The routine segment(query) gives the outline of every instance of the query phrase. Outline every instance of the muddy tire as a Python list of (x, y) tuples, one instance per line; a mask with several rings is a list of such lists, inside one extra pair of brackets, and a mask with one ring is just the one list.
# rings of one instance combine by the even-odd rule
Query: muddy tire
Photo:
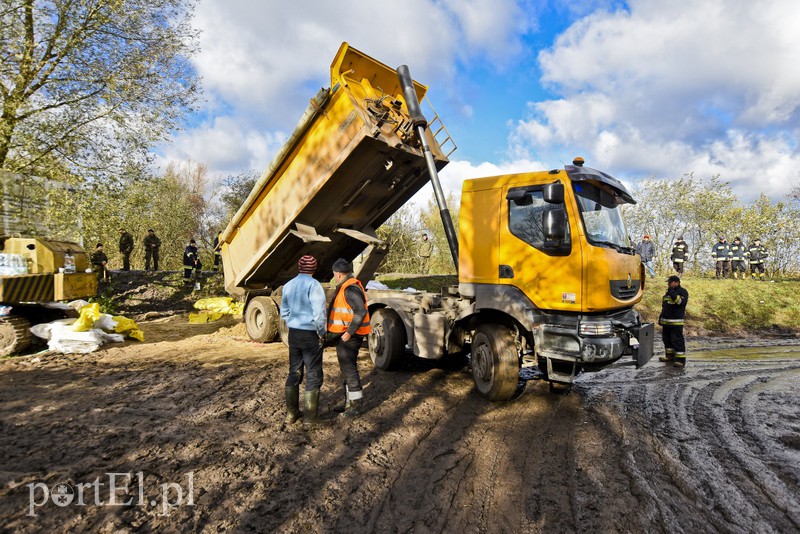
[(519, 370), (519, 358), (514, 344), (512, 331), (504, 326), (489, 324), (478, 327), (472, 343), (471, 362), (472, 372), (476, 387), (481, 396), (492, 402), (510, 400), (514, 396), (518, 386)]
[(274, 300), (269, 297), (263, 296), (259, 296), (252, 299), (248, 304), (245, 313), (245, 318), (246, 330), (250, 338), (258, 342), (269, 342), (274, 341), (278, 333), (280, 318), (278, 308)]
[(27, 348), (32, 343), (32, 335), (29, 330), (31, 326), (30, 322), (22, 317), (14, 316), (0, 318), (0, 356), (5, 356), (12, 355)]
[(402, 360), (405, 352), (405, 329), (402, 321), (399, 316), (394, 310), (387, 308), (382, 308), (375, 311), (370, 317), (371, 331), (368, 337), (369, 353), (375, 367), (385, 371), (397, 368)]

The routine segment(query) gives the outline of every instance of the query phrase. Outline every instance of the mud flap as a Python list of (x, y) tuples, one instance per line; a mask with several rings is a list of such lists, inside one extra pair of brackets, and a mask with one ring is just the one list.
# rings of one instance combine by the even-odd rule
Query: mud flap
[(653, 323), (645, 323), (640, 326), (638, 330), (634, 330), (634, 335), (639, 342), (638, 348), (633, 350), (633, 356), (636, 362), (636, 369), (640, 368), (646, 364), (653, 356), (653, 350), (655, 326)]

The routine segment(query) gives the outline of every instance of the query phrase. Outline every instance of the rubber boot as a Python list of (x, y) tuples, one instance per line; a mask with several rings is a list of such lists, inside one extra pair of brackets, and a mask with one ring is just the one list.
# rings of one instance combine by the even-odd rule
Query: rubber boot
[(686, 358), (684, 357), (676, 357), (674, 361), (673, 366), (679, 368), (685, 368), (686, 364)]
[(288, 424), (293, 424), (302, 417), (299, 407), (299, 386), (285, 386), (285, 400), (287, 408), (287, 415), (284, 421)]
[(307, 430), (316, 426), (322, 423), (322, 421), (318, 416), (319, 398), (320, 390), (318, 389), (309, 391), (305, 391), (304, 399), (303, 422), (303, 428)]
[(342, 415), (345, 417), (351, 418), (359, 416), (363, 413), (363, 391), (357, 391), (355, 392), (348, 392), (348, 406)]
[(341, 404), (338, 405), (333, 408), (333, 411), (337, 413), (344, 413), (350, 406), (350, 401), (349, 392), (345, 383), (345, 401)]
[(662, 362), (674, 362), (675, 358), (673, 353), (669, 353), (664, 356), (659, 357), (659, 361)]

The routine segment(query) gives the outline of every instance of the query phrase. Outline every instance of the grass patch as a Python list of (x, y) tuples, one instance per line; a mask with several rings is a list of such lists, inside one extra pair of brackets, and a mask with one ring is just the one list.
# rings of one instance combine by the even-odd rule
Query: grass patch
[[(687, 329), (706, 331), (713, 334), (744, 334), (767, 331), (800, 332), (800, 281), (792, 280), (769, 282), (730, 279), (720, 280), (685, 276), (681, 284), (689, 293), (690, 297), (687, 309)], [(661, 299), (666, 291), (667, 283), (648, 280), (644, 298), (637, 308), (647, 321), (657, 321), (661, 308)]]

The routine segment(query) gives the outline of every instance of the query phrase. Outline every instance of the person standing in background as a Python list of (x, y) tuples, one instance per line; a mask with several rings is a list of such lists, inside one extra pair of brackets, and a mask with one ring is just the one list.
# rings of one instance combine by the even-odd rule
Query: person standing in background
[(651, 279), (656, 275), (653, 267), (653, 261), (655, 254), (655, 247), (651, 240), (649, 235), (644, 235), (642, 240), (635, 248), (636, 252), (640, 255), (642, 264), (644, 265)]
[(198, 275), (202, 267), (198, 254), (198, 249), (195, 240), (191, 239), (185, 249), (183, 257), (184, 275), (184, 283), (190, 283), (193, 269)]
[(149, 229), (147, 236), (143, 239), (143, 244), (145, 248), (145, 270), (150, 271), (150, 263), (152, 258), (154, 271), (158, 271), (159, 252), (161, 244), (161, 240), (156, 235), (153, 229)]
[(218, 271), (221, 263), (221, 248), (222, 244), (221, 241), (221, 237), (222, 231), (220, 230), (217, 234), (215, 238), (213, 243), (214, 257), (214, 261), (212, 269), (214, 272)]
[(746, 275), (746, 248), (738, 235), (730, 246), (731, 267), (734, 279), (738, 279), (741, 273), (741, 279), (745, 279)]
[(673, 246), (670, 258), (673, 263), (673, 267), (680, 277), (683, 276), (685, 263), (688, 256), (688, 246), (684, 240), (682, 234), (676, 238), (676, 242)]
[(123, 266), (121, 270), (126, 271), (130, 271), (130, 259), (129, 259), (134, 247), (134, 237), (123, 228), (120, 228), (119, 250), (123, 258)]
[(428, 238), (428, 234), (423, 232), (422, 235), (422, 240), (419, 244), (418, 249), (418, 256), (420, 260), (420, 274), (429, 274), (429, 262), (433, 249), (432, 242)]

